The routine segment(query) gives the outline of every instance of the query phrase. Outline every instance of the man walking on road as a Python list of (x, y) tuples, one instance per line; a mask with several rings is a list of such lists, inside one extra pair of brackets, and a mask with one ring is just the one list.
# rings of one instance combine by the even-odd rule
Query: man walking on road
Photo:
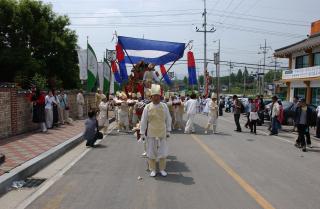
[(184, 104), (185, 110), (185, 111), (187, 114), (187, 121), (184, 133), (190, 133), (190, 132), (194, 133), (195, 131), (194, 124), (194, 120), (197, 110), (197, 105), (196, 94), (194, 93), (192, 93), (190, 99)]
[[(295, 120), (297, 127), (299, 136), (296, 145), (297, 147), (301, 147), (303, 152), (306, 152), (306, 148), (305, 135), (309, 134), (309, 127), (312, 120), (312, 111), (306, 104), (305, 99), (301, 99), (297, 108), (296, 109), (296, 116)], [(310, 137), (306, 137), (308, 147), (312, 148), (311, 143)]]
[(241, 103), (238, 98), (237, 95), (234, 95), (233, 98), (233, 105), (234, 119), (236, 126), (236, 130), (234, 131), (240, 132), (242, 131), (241, 128), (239, 120), (240, 120), (241, 108)]
[(149, 159), (148, 163), (149, 163), (150, 174), (151, 178), (156, 176), (156, 160), (159, 159), (159, 168), (161, 176), (167, 176), (166, 167), (166, 158), (168, 155), (168, 150), (167, 139), (170, 135), (172, 120), (168, 108), (164, 103), (160, 102), (161, 99), (160, 94), (161, 90), (160, 85), (152, 84), (151, 89), (151, 95), (152, 103), (147, 104), (143, 111), (141, 121), (141, 127), (140, 131), (142, 139), (147, 140), (147, 155)]
[(209, 130), (212, 124), (213, 128), (213, 133), (216, 134), (217, 123), (218, 115), (218, 110), (217, 97), (213, 92), (211, 96), (212, 101), (210, 101), (208, 107), (209, 105), (209, 111), (208, 115), (209, 119), (208, 118), (208, 123), (205, 129), (205, 134), (209, 133), (208, 132), (208, 128)]

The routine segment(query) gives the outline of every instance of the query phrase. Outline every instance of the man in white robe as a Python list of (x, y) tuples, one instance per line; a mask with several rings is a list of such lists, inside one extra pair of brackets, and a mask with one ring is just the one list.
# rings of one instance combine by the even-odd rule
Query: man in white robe
[(141, 132), (141, 137), (147, 140), (147, 156), (149, 159), (148, 163), (149, 163), (150, 174), (151, 178), (156, 176), (156, 160), (159, 159), (159, 168), (161, 176), (167, 176), (167, 172), (165, 171), (166, 165), (166, 158), (168, 155), (168, 148), (167, 139), (170, 135), (172, 120), (168, 108), (165, 104), (161, 102), (160, 91), (160, 85), (152, 84), (151, 89), (151, 98), (152, 102), (146, 105), (143, 111), (141, 121), (141, 127), (140, 134)]
[(207, 134), (211, 126), (213, 126), (213, 132), (214, 134), (217, 133), (216, 130), (217, 126), (218, 112), (219, 108), (217, 102), (217, 96), (213, 93), (212, 92), (211, 98), (212, 100), (208, 102), (208, 107), (209, 111), (208, 116), (208, 121), (207, 125), (205, 129), (205, 134)]
[(197, 104), (198, 102), (196, 98), (196, 94), (193, 93), (188, 101), (186, 101), (184, 105), (185, 111), (187, 114), (187, 121), (184, 133), (188, 133), (192, 132), (193, 133), (195, 132), (194, 121), (195, 116), (197, 112)]
[(102, 132), (104, 135), (107, 134), (107, 130), (109, 125), (108, 112), (108, 107), (109, 105), (108, 100), (106, 96), (102, 96), (102, 101), (100, 103), (99, 107), (98, 124), (100, 129), (101, 127)]
[(77, 99), (76, 100), (77, 102), (78, 116), (79, 119), (83, 119), (83, 108), (85, 103), (84, 99), (83, 92), (81, 89), (77, 95)]

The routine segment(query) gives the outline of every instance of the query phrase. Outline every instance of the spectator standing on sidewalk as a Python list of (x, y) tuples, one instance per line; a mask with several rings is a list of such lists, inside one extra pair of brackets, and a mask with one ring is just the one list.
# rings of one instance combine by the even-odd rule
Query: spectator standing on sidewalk
[(64, 89), (61, 89), (60, 92), (59, 97), (58, 95), (60, 106), (60, 123), (63, 124), (66, 122), (68, 123), (69, 115), (69, 107), (67, 94), (65, 94)]
[(237, 96), (238, 95), (234, 95), (233, 98), (233, 105), (234, 119), (236, 126), (236, 130), (234, 131), (241, 132), (242, 132), (239, 120), (240, 120), (241, 108), (242, 105)]
[(296, 110), (296, 114), (295, 123), (296, 121), (299, 136), (296, 144), (294, 146), (301, 147), (303, 152), (306, 152), (306, 142), (305, 140), (307, 140), (307, 144), (310, 148), (312, 147), (310, 137), (306, 137), (306, 139), (305, 138), (305, 134), (306, 136), (308, 132), (309, 134), (309, 128), (312, 118), (312, 111), (306, 104), (306, 103), (305, 99), (301, 99), (298, 106)]
[(59, 113), (60, 105), (59, 100), (55, 90), (52, 90), (54, 100), (53, 98), (53, 109), (52, 107), (53, 113), (53, 126), (59, 127), (58, 126), (59, 119), (60, 117)]
[(49, 90), (48, 93), (48, 95), (46, 95), (45, 100), (45, 117), (46, 125), (48, 129), (52, 128), (53, 124), (53, 106), (54, 98), (53, 94), (51, 90)]
[(40, 92), (40, 89), (38, 89), (35, 87), (34, 91), (31, 97), (32, 105), (32, 122), (41, 124), (40, 125), (42, 133), (43, 132), (47, 132), (47, 128), (45, 122), (45, 99), (44, 95)]
[(271, 117), (271, 125), (272, 123), (271, 131), (270, 135), (276, 135), (278, 134), (279, 124), (278, 118), (280, 110), (277, 96), (273, 96), (272, 99)]
[(84, 92), (80, 89), (77, 95), (77, 99), (76, 100), (77, 102), (78, 116), (79, 119), (83, 119), (83, 107), (85, 103), (83, 93)]
[(316, 110), (317, 114), (316, 129), (316, 137), (319, 138), (320, 138), (320, 105), (319, 105)]

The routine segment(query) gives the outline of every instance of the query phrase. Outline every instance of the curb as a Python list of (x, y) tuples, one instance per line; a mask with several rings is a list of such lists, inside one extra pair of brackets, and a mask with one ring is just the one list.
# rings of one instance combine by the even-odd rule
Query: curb
[[(76, 146), (80, 144), (83, 140), (83, 132), (77, 135), (58, 145), (43, 153), (28, 161), (13, 169), (8, 173), (6, 173), (0, 176), (0, 195), (4, 194), (9, 190), (11, 186), (13, 181), (25, 179), (30, 176), (36, 173), (61, 156)], [(112, 117), (109, 121), (109, 124), (116, 120)]]

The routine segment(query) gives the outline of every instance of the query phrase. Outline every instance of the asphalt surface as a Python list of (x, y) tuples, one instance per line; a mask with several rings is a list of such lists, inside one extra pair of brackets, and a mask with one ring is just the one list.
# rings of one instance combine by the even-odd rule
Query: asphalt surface
[[(206, 122), (206, 117), (202, 115), (197, 115), (196, 133), (187, 135), (180, 132), (174, 132), (169, 139), (170, 153), (167, 165), (168, 176), (164, 178), (159, 176), (152, 178), (148, 176), (146, 158), (139, 157), (143, 149), (143, 145), (136, 142), (135, 136), (114, 132), (103, 140), (99, 147), (91, 150), (45, 192), (26, 208), (33, 209), (51, 209), (55, 208), (74, 209), (191, 209), (248, 209), (265, 208), (294, 209), (320, 209), (320, 146), (316, 142), (313, 148), (304, 153), (292, 146), (296, 136), (288, 133), (282, 133), (277, 136), (266, 136), (265, 127), (259, 127), (258, 135), (251, 135), (246, 128), (243, 133), (233, 132), (235, 128), (231, 114), (220, 117), (218, 128), (219, 133), (215, 135), (205, 135), (203, 129)], [(142, 179), (138, 180), (139, 175)]]

